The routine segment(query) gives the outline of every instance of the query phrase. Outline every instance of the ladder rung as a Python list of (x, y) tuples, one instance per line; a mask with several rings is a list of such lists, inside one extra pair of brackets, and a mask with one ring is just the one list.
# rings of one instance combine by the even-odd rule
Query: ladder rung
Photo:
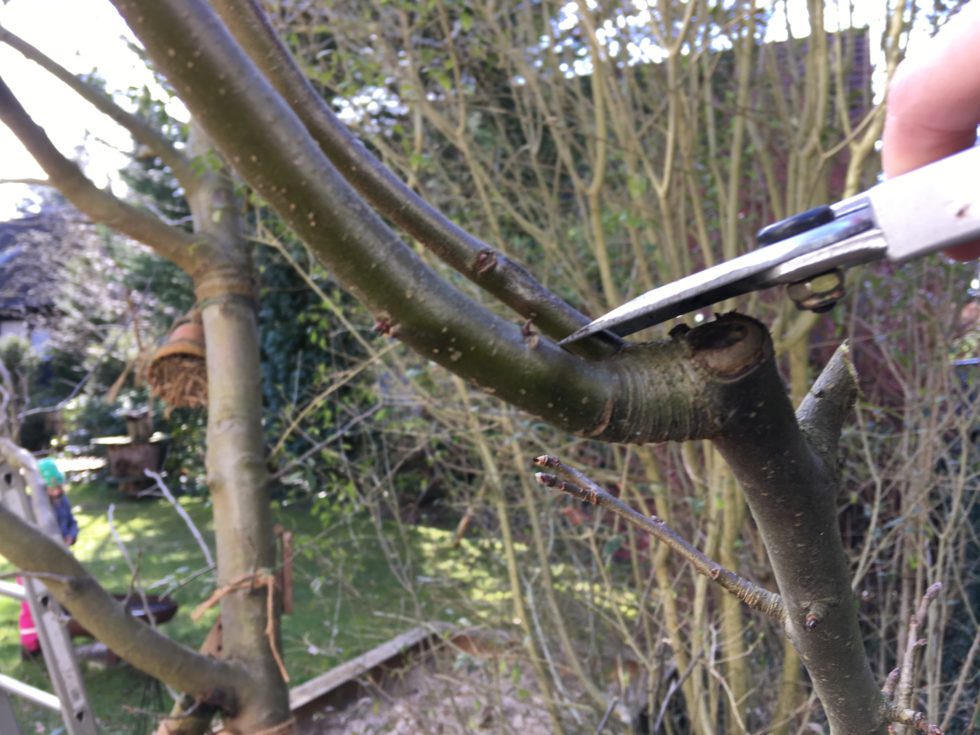
[(25, 591), (23, 586), (17, 583), (0, 580), (0, 595), (2, 595), (16, 599), (21, 600), (25, 599)]
[(4, 674), (0, 674), (0, 687), (10, 693), (29, 701), (57, 712), (61, 712), (61, 704), (57, 696), (48, 692), (29, 685)]

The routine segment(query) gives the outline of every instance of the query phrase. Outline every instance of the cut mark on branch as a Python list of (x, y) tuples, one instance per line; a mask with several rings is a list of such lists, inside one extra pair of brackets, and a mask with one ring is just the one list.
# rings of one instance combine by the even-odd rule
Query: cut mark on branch
[(765, 329), (760, 323), (738, 314), (732, 313), (718, 316), (716, 321), (703, 324), (678, 336), (687, 341), (693, 352), (692, 356), (695, 361), (716, 376), (723, 378), (736, 378), (746, 373), (766, 358), (771, 348)]
[(588, 436), (593, 437), (601, 436), (608, 427), (612, 419), (615, 402), (611, 396), (605, 403), (601, 414), (598, 421), (593, 429), (588, 432)]
[(495, 269), (498, 263), (498, 256), (495, 250), (482, 250), (476, 255), (474, 266), (478, 275), (483, 275)]
[(540, 337), (537, 332), (533, 329), (533, 324), (531, 319), (527, 319), (523, 324), (521, 328), (521, 333), (525, 343), (529, 348), (533, 349), (537, 347), (540, 341)]
[(387, 316), (381, 316), (375, 321), (374, 328), (374, 332), (381, 335), (389, 337), (397, 337), (397, 325)]
[(804, 620), (804, 626), (806, 630), (815, 630), (828, 615), (830, 606), (824, 602), (818, 601), (810, 605), (810, 609), (806, 614)]

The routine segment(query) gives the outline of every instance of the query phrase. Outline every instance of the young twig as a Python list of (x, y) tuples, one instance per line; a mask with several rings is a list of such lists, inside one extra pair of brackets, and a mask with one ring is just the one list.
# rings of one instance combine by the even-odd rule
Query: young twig
[(890, 673), (882, 690), (886, 700), (891, 700), (894, 693), (894, 700), (888, 702), (888, 718), (890, 722), (912, 728), (916, 731), (933, 735), (943, 735), (943, 729), (938, 725), (927, 722), (925, 714), (911, 708), (913, 689), (913, 676), (916, 650), (926, 645), (925, 639), (917, 639), (919, 629), (925, 622), (929, 604), (937, 597), (942, 588), (942, 583), (936, 582), (927, 589), (916, 611), (910, 619), (906, 649), (901, 665)]
[(938, 582), (930, 586), (926, 591), (915, 613), (910, 619), (905, 653), (901, 667), (901, 672), (894, 704), (901, 709), (910, 709), (913, 690), (913, 678), (916, 650), (926, 644), (926, 640), (918, 638), (919, 629), (925, 624), (929, 604), (937, 597), (942, 588), (942, 584)]
[(939, 726), (928, 722), (924, 713), (911, 709), (905, 709), (891, 704), (888, 709), (888, 717), (891, 722), (913, 728), (917, 732), (925, 733), (928, 735), (944, 735), (944, 730)]
[(599, 723), (595, 732), (595, 735), (601, 735), (611, 715), (619, 701), (619, 697), (613, 697), (610, 701)]
[(899, 676), (901, 672), (900, 668), (895, 668), (890, 672), (882, 689), (882, 692), (887, 701), (892, 701), (898, 682)]
[(967, 683), (970, 678), (971, 672), (975, 672), (974, 662), (980, 652), (980, 632), (976, 632), (973, 641), (963, 665), (954, 690), (947, 702), (946, 714), (941, 724), (944, 729), (948, 727), (952, 722), (956, 714), (958, 704), (967, 687)]
[(156, 628), (156, 622), (152, 607), (149, 603), (145, 590), (139, 580), (139, 570), (138, 565), (134, 563), (124, 542), (116, 529), (114, 519), (115, 503), (108, 505), (107, 517), (110, 533), (119, 549), (130, 572), (131, 576), (130, 589), (135, 589), (140, 598), (150, 626)]
[(215, 563), (211, 554), (210, 550), (201, 533), (187, 512), (180, 504), (169, 490), (162, 478), (160, 474), (149, 469), (144, 470), (145, 475), (153, 480), (163, 496), (172, 506), (176, 512), (184, 522), (197, 542), (208, 567), (214, 567)]
[[(722, 566), (708, 557), (655, 516), (648, 517), (638, 512), (610, 494), (581, 472), (564, 464), (554, 456), (542, 455), (533, 460), (537, 466), (553, 470), (556, 474), (539, 472), (534, 476), (540, 484), (560, 490), (584, 502), (605, 507), (631, 524), (645, 531), (688, 560), (698, 573), (705, 575), (751, 608), (762, 612), (782, 622), (786, 616), (786, 611), (780, 596), (761, 587)], [(561, 479), (556, 475), (561, 475), (568, 479)]]

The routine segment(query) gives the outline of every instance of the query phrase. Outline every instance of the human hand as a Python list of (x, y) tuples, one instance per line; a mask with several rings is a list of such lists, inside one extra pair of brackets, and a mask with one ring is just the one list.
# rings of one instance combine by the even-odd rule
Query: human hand
[[(939, 33), (900, 64), (888, 89), (886, 122), (883, 136), (882, 163), (886, 176), (893, 177), (972, 146), (977, 139), (977, 127), (980, 122), (980, 0), (976, 0), (966, 6), (941, 29)], [(945, 252), (959, 261), (980, 257), (980, 242), (961, 244)]]

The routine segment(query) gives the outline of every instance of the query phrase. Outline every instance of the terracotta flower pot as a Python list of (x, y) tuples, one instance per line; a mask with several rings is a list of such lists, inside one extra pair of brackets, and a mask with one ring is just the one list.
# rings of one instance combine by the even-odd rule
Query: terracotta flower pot
[(167, 415), (172, 407), (204, 407), (207, 403), (206, 351), (203, 326), (197, 311), (193, 311), (174, 327), (165, 342), (153, 353), (147, 372), (147, 377), (153, 393), (161, 397), (168, 405)]
[(203, 326), (200, 322), (192, 320), (180, 323), (171, 331), (165, 343), (156, 350), (151, 360), (151, 364), (169, 355), (187, 355), (201, 359), (205, 359), (205, 343)]

